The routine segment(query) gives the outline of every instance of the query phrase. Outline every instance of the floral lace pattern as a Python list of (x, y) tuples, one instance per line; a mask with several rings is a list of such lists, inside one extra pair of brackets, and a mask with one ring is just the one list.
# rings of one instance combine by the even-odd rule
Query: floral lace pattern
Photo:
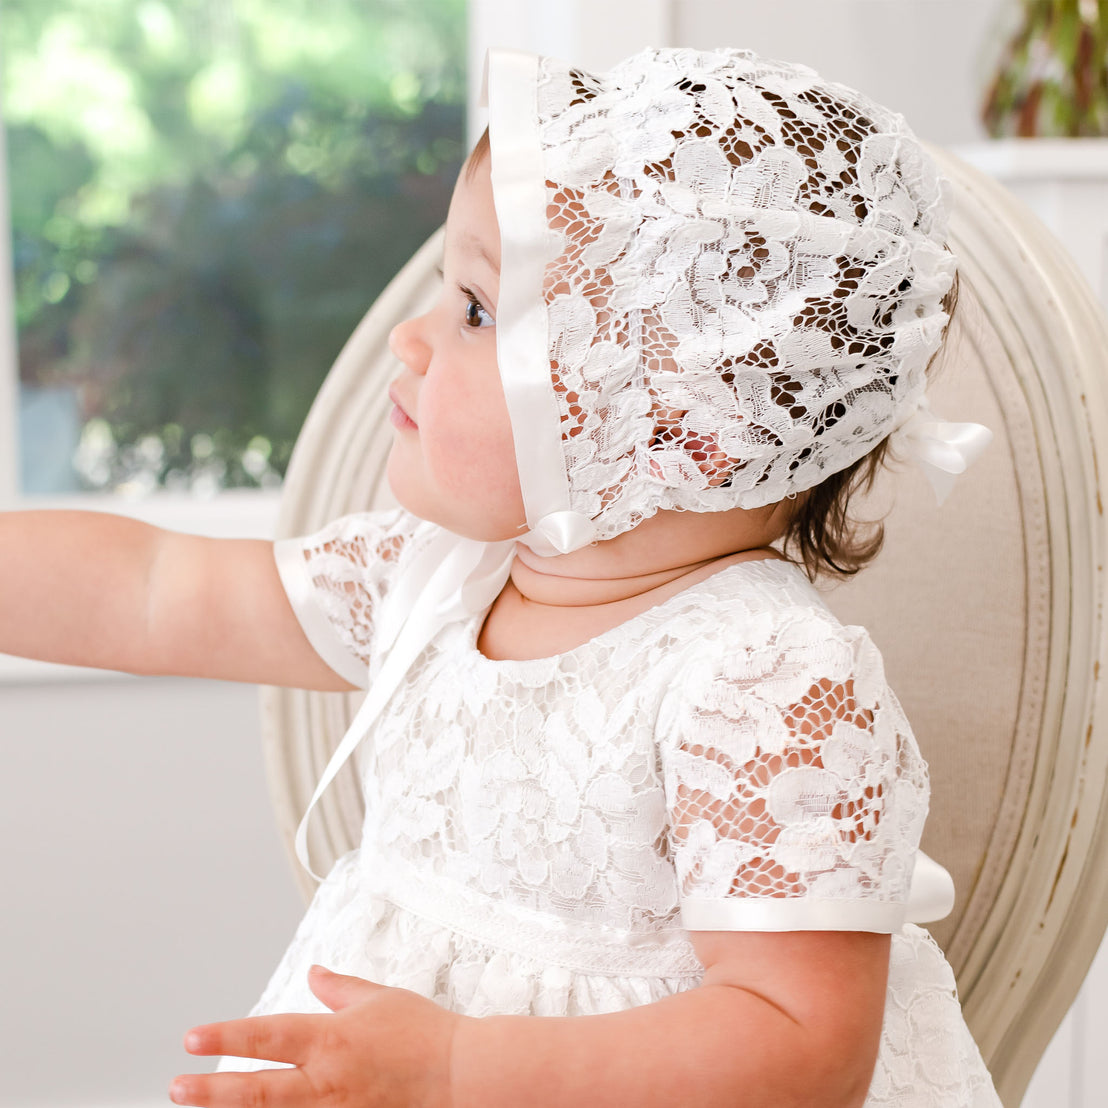
[(732, 915), (738, 926), (744, 900), (768, 897), (903, 903), (909, 893), (912, 861), (927, 807), (927, 774), (900, 708), (884, 683), (880, 658), (867, 636), (859, 628), (841, 628), (809, 609), (794, 609), (762, 623), (763, 635), (726, 659), (698, 660), (685, 671), (661, 736), (674, 855), (683, 897), (738, 898)]
[[(377, 616), (403, 552), (409, 546), (412, 535), (412, 517), (400, 509), (375, 514), (373, 528), (367, 533), (365, 515), (350, 515), (335, 520), (304, 543), (294, 540), (286, 548), (289, 558), (301, 564), (311, 590), (312, 603), (339, 649), (350, 656), (348, 669), (367, 671), (373, 658), (373, 639)], [(294, 608), (301, 598), (292, 597)], [(308, 626), (314, 628), (318, 623), (313, 619)]]
[(538, 133), (546, 182), (548, 234), (544, 263), (548, 350), (573, 511), (600, 524), (593, 538), (610, 538), (664, 507), (704, 511), (771, 503), (814, 485), (864, 455), (912, 413), (924, 390), (926, 366), (942, 340), (947, 317), (943, 302), (957, 266), (945, 247), (947, 216), (943, 180), (902, 117), (804, 67), (760, 58), (748, 51), (647, 50), (594, 77), (546, 57), (539, 62)]
[[(774, 903), (801, 914), (818, 901), (827, 912), (844, 903), (876, 913), (903, 902), (926, 806), (926, 771), (897, 704), (884, 683), (879, 656), (862, 630), (838, 625), (800, 571), (783, 561), (738, 563), (564, 655), (526, 661), (491, 661), (476, 649), (480, 617), (446, 626), (420, 656), (359, 751), (367, 807), (361, 847), (339, 861), (322, 885), (256, 1011), (320, 1010), (305, 983), (311, 962), (410, 989), (466, 1014), (588, 1014), (626, 1009), (698, 985), (702, 972), (682, 923), (682, 910), (698, 898), (720, 898), (736, 909), (729, 926), (742, 930), (744, 905)], [(992, 1088), (960, 1015), (947, 965), (925, 934), (908, 925), (896, 931), (881, 1059), (869, 1105), (971, 1104), (973, 1083)], [(356, 542), (354, 522), (303, 544), (327, 611), (364, 555), (403, 530), (396, 517), (365, 516)], [(371, 629), (353, 627), (368, 609), (363, 603), (342, 616), (352, 651), (372, 639)], [(930, 1066), (938, 1065), (949, 1098), (934, 1100)]]

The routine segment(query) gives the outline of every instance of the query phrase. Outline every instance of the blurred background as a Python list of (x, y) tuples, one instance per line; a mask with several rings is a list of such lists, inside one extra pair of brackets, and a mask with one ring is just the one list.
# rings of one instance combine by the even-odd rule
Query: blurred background
[[(1108, 286), (1108, 2), (1098, 0), (392, 0), (5, 0), (0, 6), (3, 142), (0, 188), (0, 505), (64, 504), (130, 513), (167, 525), (210, 534), (271, 535), (282, 474), (309, 403), (347, 335), (395, 270), (443, 219), (455, 173), (483, 122), (476, 104), (484, 53), (489, 44), (541, 50), (599, 69), (646, 45), (735, 46), (805, 62), (902, 112), (925, 140), (954, 148), (1017, 190), (1066, 242), (1104, 303)], [(191, 1065), (178, 1043), (189, 1024), (243, 1014), (258, 996), (302, 909), (269, 813), (254, 689), (217, 683), (147, 680), (0, 659), (0, 866), (6, 879), (0, 935), (0, 1107), (123, 1108), (162, 1104), (171, 1075)], [(1108, 1026), (1108, 968), (1103, 957), (1029, 1089), (1026, 1108), (1088, 1108), (1105, 1103), (1093, 1069)]]
[(463, 156), (466, 57), (464, 0), (364, 4), (343, 0), (243, 0), (218, 4), (200, 0), (13, 0), (3, 8), (4, 94), (22, 423), (20, 486), (25, 493), (101, 490), (137, 494), (160, 487), (209, 495), (221, 487), (272, 487), (279, 483), (306, 409), (346, 335), (391, 274), (436, 225)]

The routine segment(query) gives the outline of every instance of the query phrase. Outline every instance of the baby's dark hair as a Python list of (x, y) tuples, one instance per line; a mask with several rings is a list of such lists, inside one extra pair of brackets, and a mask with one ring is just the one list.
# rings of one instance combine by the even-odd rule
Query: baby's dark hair
[(476, 170), (491, 153), (489, 131), (486, 127), (477, 141), (465, 162), (462, 171), (467, 179), (471, 179)]
[[(787, 558), (803, 568), (811, 581), (822, 575), (841, 577), (853, 576), (877, 556), (884, 543), (884, 526), (881, 520), (859, 521), (850, 514), (851, 497), (871, 489), (887, 458), (890, 440), (887, 436), (875, 448), (848, 467), (830, 476), (816, 486), (798, 495), (783, 538), (782, 551)], [(957, 274), (942, 303), (948, 320), (944, 330), (944, 345), (956, 310), (960, 287), (959, 279)], [(942, 350), (941, 346), (926, 367), (929, 374)]]

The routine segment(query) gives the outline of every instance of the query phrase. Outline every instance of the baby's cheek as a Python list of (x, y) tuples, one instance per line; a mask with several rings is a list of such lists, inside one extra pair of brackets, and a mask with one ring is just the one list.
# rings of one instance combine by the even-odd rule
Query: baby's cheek
[(497, 507), (499, 501), (521, 500), (516, 462), (513, 449), (504, 450), (504, 443), (488, 442), (476, 431), (473, 436), (454, 436), (437, 447), (433, 464), (445, 492), (457, 495), (462, 501), (488, 500), (491, 508)]
[(518, 489), (517, 467), (511, 430), (506, 411), (495, 403), (495, 399), (459, 390), (442, 390), (426, 407), (421, 407), (421, 428), (424, 438), (424, 450), (443, 486), (462, 493), (478, 480), (484, 488), (508, 490)]

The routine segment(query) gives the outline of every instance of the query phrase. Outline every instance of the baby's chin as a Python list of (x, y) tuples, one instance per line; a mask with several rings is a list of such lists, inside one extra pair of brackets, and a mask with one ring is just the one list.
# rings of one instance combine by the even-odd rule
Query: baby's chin
[(460, 537), (474, 541), (492, 543), (516, 540), (528, 530), (524, 521), (515, 522), (481, 519), (477, 513), (466, 513), (463, 505), (456, 502), (444, 504), (410, 487), (402, 480), (394, 481), (389, 473), (388, 487), (396, 504), (417, 518), (435, 524)]
[(481, 542), (495, 543), (517, 539), (527, 531), (521, 497), (517, 490), (482, 489), (476, 493), (470, 488), (452, 488), (443, 482), (428, 478), (421, 458), (408, 455), (394, 448), (389, 455), (386, 473), (388, 488), (397, 504), (418, 518), (438, 525), (460, 537)]

